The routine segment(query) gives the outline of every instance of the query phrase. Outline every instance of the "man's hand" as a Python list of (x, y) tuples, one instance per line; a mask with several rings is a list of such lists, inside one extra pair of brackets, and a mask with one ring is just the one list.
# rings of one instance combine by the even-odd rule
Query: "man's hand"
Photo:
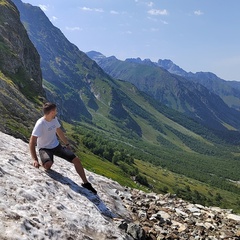
[(67, 149), (71, 150), (71, 145), (70, 147), (69, 143), (65, 145)]
[(40, 166), (39, 162), (36, 160), (34, 160), (33, 165), (34, 167), (39, 168)]

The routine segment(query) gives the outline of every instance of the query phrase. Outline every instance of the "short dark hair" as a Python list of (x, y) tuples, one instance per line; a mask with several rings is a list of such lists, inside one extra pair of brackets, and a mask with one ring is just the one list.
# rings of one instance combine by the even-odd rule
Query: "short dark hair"
[(43, 113), (47, 115), (48, 114), (53, 110), (56, 109), (57, 105), (56, 107), (56, 104), (49, 102), (48, 102), (44, 104), (43, 107)]

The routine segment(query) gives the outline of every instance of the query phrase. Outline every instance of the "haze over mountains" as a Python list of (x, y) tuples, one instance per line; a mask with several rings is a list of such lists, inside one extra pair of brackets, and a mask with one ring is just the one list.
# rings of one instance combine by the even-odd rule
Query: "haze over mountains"
[[(84, 154), (92, 152), (98, 160), (91, 167), (97, 171), (107, 163), (108, 169), (104, 169), (104, 174), (122, 180), (128, 179), (131, 184), (136, 184), (132, 179), (136, 178), (138, 172), (141, 180), (147, 180), (146, 186), (155, 191), (161, 192), (168, 191), (175, 192), (180, 196), (189, 197), (193, 200), (209, 204), (227, 205), (238, 209), (239, 186), (235, 184), (239, 179), (239, 130), (240, 126), (237, 102), (238, 96), (230, 93), (234, 88), (226, 87), (224, 80), (220, 80), (220, 86), (213, 75), (207, 74), (208, 78), (214, 79), (212, 86), (217, 86), (225, 95), (225, 99), (202, 84), (195, 80), (174, 74), (155, 63), (138, 59), (129, 59), (125, 61), (120, 61), (114, 57), (93, 60), (66, 39), (64, 35), (49, 20), (39, 7), (34, 7), (29, 4), (24, 4), (19, 0), (13, 0), (21, 14), (6, 0), (0, 6), (0, 29), (1, 33), (0, 44), (0, 67), (1, 73), (0, 82), (3, 87), (0, 93), (1, 103), (0, 108), (1, 114), (2, 130), (25, 140), (29, 138), (34, 121), (40, 116), (41, 103), (47, 99), (58, 103), (59, 117), (71, 133), (72, 141), (76, 142), (75, 148), (84, 146)], [(194, 179), (194, 184), (177, 179), (169, 181), (166, 172), (156, 173), (158, 167), (170, 170), (178, 174)], [(113, 153), (127, 158), (128, 162), (114, 162)], [(112, 175), (113, 170), (125, 175), (121, 178)], [(158, 180), (159, 175), (164, 176), (168, 181), (163, 183)], [(216, 188), (210, 191), (205, 183)], [(152, 163), (155, 171), (151, 170)], [(195, 179), (202, 183), (195, 183)], [(219, 190), (223, 191), (219, 197)], [(19, 64), (14, 63), (16, 58)]]

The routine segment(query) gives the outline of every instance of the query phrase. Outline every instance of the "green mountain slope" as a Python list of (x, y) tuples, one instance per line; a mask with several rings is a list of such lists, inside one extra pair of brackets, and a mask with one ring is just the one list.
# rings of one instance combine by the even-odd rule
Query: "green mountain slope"
[(142, 91), (150, 95), (158, 101), (195, 119), (206, 126), (217, 130), (232, 129), (240, 129), (240, 121), (239, 123), (240, 112), (231, 108), (217, 95), (210, 91), (202, 85), (196, 82), (190, 81), (185, 78), (170, 73), (149, 60), (142, 61), (139, 59), (128, 59), (124, 61), (121, 61), (114, 57), (104, 57), (101, 53), (93, 52), (89, 52), (88, 55), (94, 60), (109, 74), (113, 77), (119, 79), (133, 83), (136, 86)]

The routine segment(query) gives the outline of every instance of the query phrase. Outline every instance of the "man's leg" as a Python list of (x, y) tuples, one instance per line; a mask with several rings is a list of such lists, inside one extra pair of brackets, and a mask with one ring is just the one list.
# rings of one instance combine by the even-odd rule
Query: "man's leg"
[(47, 149), (40, 149), (39, 152), (40, 157), (42, 164), (43, 167), (47, 170), (49, 170), (53, 164), (53, 152), (52, 154), (51, 150)]
[(77, 157), (75, 157), (72, 161), (72, 162), (74, 165), (77, 172), (81, 178), (83, 182), (82, 186), (87, 189), (91, 191), (95, 194), (97, 194), (97, 192), (87, 180), (84, 169), (79, 158)]
[(74, 165), (77, 172), (81, 178), (83, 182), (83, 183), (87, 183), (88, 182), (86, 177), (84, 169), (79, 158), (77, 157), (75, 157), (72, 161), (72, 162)]
[(88, 182), (86, 178), (85, 172), (81, 163), (80, 159), (69, 149), (65, 147), (63, 147), (59, 144), (56, 148), (53, 149), (53, 154), (68, 161), (69, 162), (73, 163), (77, 172), (81, 178), (84, 184)]
[(92, 187), (91, 183), (89, 183), (86, 177), (85, 172), (80, 160), (70, 149), (62, 147), (61, 144), (54, 149), (54, 155), (58, 155), (57, 156), (62, 158), (74, 164), (76, 171), (81, 178), (83, 182), (82, 186), (87, 189), (91, 191), (95, 194), (97, 194), (97, 191)]
[(53, 164), (53, 162), (51, 161), (47, 161), (49, 162), (45, 162), (43, 165), (43, 167), (47, 170), (49, 170)]

